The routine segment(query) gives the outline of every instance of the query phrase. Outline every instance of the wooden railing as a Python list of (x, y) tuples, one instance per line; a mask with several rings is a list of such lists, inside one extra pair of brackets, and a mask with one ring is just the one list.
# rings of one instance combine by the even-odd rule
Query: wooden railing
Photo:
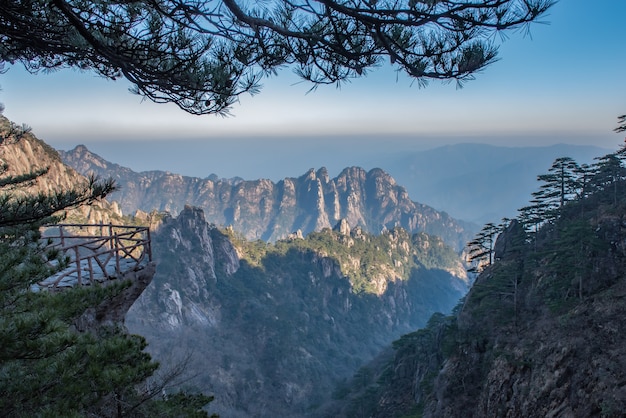
[(55, 289), (62, 287), (71, 287), (75, 285), (88, 285), (117, 278), (126, 272), (140, 269), (147, 262), (152, 262), (150, 231), (148, 227), (130, 226), (124, 226), (109, 224), (59, 224), (44, 228), (42, 232), (42, 237), (45, 241), (46, 250), (59, 253), (70, 260), (66, 267), (49, 278), (38, 283), (41, 288)]

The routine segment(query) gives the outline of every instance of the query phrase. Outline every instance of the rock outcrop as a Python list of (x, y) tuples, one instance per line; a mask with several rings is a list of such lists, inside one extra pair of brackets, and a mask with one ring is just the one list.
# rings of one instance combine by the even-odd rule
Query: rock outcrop
[[(87, 179), (62, 161), (57, 151), (31, 133), (26, 133), (20, 140), (9, 145), (0, 146), (0, 161), (8, 167), (4, 175), (13, 176), (28, 173), (34, 171), (47, 169), (46, 173), (38, 178), (28, 187), (20, 187), (20, 192), (27, 193), (42, 193), (49, 194), (64, 190), (69, 190), (73, 188), (78, 188), (87, 183)], [(86, 205), (67, 211), (67, 218), (72, 221), (78, 221), (90, 223), (109, 222), (120, 218), (122, 214), (117, 204), (101, 200), (90, 205)], [(6, 118), (0, 115), (0, 125), (5, 126), (10, 123)]]
[(77, 330), (82, 332), (90, 330), (96, 330), (102, 326), (119, 326), (124, 324), (125, 318), (131, 307), (136, 301), (151, 282), (155, 273), (155, 263), (147, 263), (140, 269), (126, 272), (116, 279), (114, 285), (122, 285), (123, 289), (112, 297), (107, 298), (101, 302), (98, 306), (90, 307), (79, 317), (75, 320), (74, 324)]

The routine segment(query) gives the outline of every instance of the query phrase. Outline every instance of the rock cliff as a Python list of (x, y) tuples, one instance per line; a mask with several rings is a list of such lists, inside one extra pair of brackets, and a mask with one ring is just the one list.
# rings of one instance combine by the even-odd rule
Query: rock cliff
[(240, 179), (195, 178), (159, 171), (136, 173), (129, 169), (106, 161), (83, 146), (79, 146), (72, 150), (61, 153), (63, 160), (83, 174), (91, 172), (116, 179), (120, 187), (119, 191), (111, 195), (111, 199), (118, 201), (124, 213), (133, 213), (138, 209), (148, 212), (154, 209), (176, 214), (187, 204), (202, 208), (209, 222), (224, 226), (231, 225), (250, 239), (273, 241), (283, 238), (300, 229), (305, 236), (310, 232), (332, 227), (341, 219), (345, 219), (352, 227), (359, 226), (368, 232), (377, 234), (384, 230), (399, 226), (412, 233), (423, 232), (439, 236), (456, 249), (461, 250), (473, 234), (474, 228), (428, 206), (412, 201), (405, 188), (396, 184), (395, 180), (381, 169), (374, 169), (368, 172), (358, 167), (345, 168), (336, 178), (330, 178), (326, 169), (312, 170), (297, 178), (287, 178), (277, 183), (267, 180), (244, 181)]

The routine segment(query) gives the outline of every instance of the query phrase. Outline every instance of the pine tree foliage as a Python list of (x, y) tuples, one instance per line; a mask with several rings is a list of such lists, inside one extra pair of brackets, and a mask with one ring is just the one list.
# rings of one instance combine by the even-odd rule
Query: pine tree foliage
[(622, 132), (626, 131), (626, 115), (620, 115), (618, 118), (618, 126), (613, 130), (616, 132)]
[(493, 223), (486, 223), (483, 227), (477, 234), (475, 238), (467, 244), (468, 254), (468, 262), (475, 263), (473, 267), (469, 269), (472, 272), (481, 271), (484, 267), (493, 264), (494, 246), (497, 235), (506, 228), (507, 221), (503, 219), (503, 223), (497, 225)]
[(595, 170), (595, 174), (592, 179), (592, 186), (597, 190), (613, 190), (613, 202), (616, 203), (617, 199), (617, 189), (620, 181), (626, 177), (626, 170), (618, 153), (611, 153), (604, 156), (596, 158), (597, 162), (594, 166)]
[(261, 77), (276, 72), (280, 67), (291, 65), (302, 78), (316, 84), (335, 83), (363, 75), (386, 59), (423, 85), (429, 80), (454, 80), (461, 82), (472, 78), (475, 73), (496, 60), (497, 48), (493, 43), (494, 33), (527, 28), (528, 24), (541, 18), (555, 2), (546, 0), (417, 1), (412, 0), (284, 1), (253, 2), (232, 0), (159, 0), (139, 1), (101, 0), (96, 2), (80, 0), (13, 0), (0, 4), (0, 64), (22, 62), (30, 72), (67, 67), (89, 70), (110, 79), (124, 77), (134, 85), (133, 91), (155, 102), (171, 102), (193, 114), (225, 113), (241, 93), (258, 91)]
[(571, 157), (559, 157), (554, 162), (546, 174), (538, 175), (538, 181), (543, 182), (536, 196), (546, 203), (551, 210), (557, 210), (563, 207), (566, 202), (575, 198), (579, 187), (578, 178), (579, 166)]
[(518, 219), (525, 227), (530, 234), (536, 233), (541, 226), (552, 223), (559, 218), (567, 203), (580, 203), (581, 214), (584, 214), (585, 200), (593, 196), (607, 196), (606, 191), (610, 191), (614, 205), (617, 201), (619, 188), (623, 186), (622, 182), (626, 177), (626, 168), (623, 163), (626, 153), (626, 148), (622, 147), (619, 151), (595, 158), (595, 163), (591, 165), (585, 164), (580, 165), (569, 157), (561, 157), (556, 159), (546, 174), (539, 175), (537, 179), (542, 182), (538, 190), (532, 193), (533, 198), (527, 206), (520, 208)]
[(553, 163), (546, 174), (541, 174), (536, 179), (542, 183), (537, 191), (532, 193), (533, 198), (529, 205), (520, 209), (520, 220), (527, 228), (532, 233), (537, 232), (538, 227), (543, 224), (551, 222), (559, 216), (559, 212), (567, 202), (579, 198), (585, 193), (581, 182), (588, 184), (588, 177), (589, 171), (584, 171), (571, 157), (559, 157)]

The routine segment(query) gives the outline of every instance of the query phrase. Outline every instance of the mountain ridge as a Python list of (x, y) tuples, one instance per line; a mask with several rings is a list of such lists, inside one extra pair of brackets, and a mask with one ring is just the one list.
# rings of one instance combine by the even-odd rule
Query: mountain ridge
[(347, 167), (336, 178), (331, 178), (325, 168), (311, 169), (299, 177), (288, 177), (275, 183), (266, 179), (250, 181), (238, 179), (216, 179), (215, 175), (203, 179), (184, 176), (163, 171), (136, 172), (103, 159), (80, 145), (71, 151), (60, 153), (65, 162), (82, 173), (91, 173), (114, 178), (121, 188), (110, 197), (118, 201), (124, 213), (155, 210), (177, 213), (187, 204), (202, 207), (209, 222), (226, 226), (231, 225), (249, 239), (278, 240), (298, 230), (305, 234), (334, 226), (341, 219), (346, 219), (350, 225), (359, 226), (372, 233), (401, 226), (411, 232), (424, 232), (440, 236), (460, 252), (471, 237), (476, 226), (454, 219), (444, 212), (438, 212), (426, 205), (412, 201), (404, 187), (398, 185), (388, 173), (378, 168), (367, 171), (359, 167)]

